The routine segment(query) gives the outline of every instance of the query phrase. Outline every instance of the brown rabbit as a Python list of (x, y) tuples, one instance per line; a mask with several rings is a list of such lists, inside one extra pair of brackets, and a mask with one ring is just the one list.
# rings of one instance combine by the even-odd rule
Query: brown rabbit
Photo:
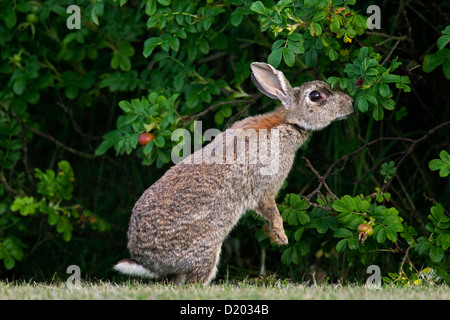
[(320, 81), (311, 81), (293, 89), (282, 72), (265, 63), (251, 63), (253, 81), (261, 92), (271, 98), (280, 100), (283, 104), (273, 112), (243, 119), (234, 124), (231, 129), (216, 136), (212, 142), (168, 170), (163, 177), (146, 190), (134, 206), (128, 230), (128, 248), (132, 259), (121, 260), (115, 267), (118, 272), (152, 278), (166, 277), (179, 284), (186, 282), (208, 284), (215, 276), (220, 255), (222, 243), (243, 214), (248, 210), (254, 210), (265, 219), (264, 230), (267, 236), (278, 245), (286, 245), (288, 241), (283, 228), (283, 222), (275, 202), (275, 197), (291, 169), (296, 152), (306, 140), (311, 131), (322, 129), (335, 120), (342, 119), (353, 113), (352, 98), (341, 92), (333, 91), (327, 83)]

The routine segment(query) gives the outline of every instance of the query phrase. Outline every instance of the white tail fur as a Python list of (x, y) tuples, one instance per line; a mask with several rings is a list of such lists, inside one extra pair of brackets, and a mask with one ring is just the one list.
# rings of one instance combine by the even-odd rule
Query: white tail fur
[(152, 273), (147, 269), (141, 265), (134, 261), (129, 259), (125, 259), (127, 260), (123, 260), (119, 261), (114, 267), (114, 271), (115, 270), (121, 273), (133, 276), (143, 277), (150, 278), (156, 278), (156, 275)]

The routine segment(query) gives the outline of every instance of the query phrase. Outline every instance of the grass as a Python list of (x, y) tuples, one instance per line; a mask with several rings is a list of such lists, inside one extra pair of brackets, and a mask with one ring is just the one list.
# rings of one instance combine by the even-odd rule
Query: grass
[(442, 285), (402, 287), (389, 285), (378, 289), (370, 289), (363, 285), (310, 285), (277, 281), (262, 284), (251, 281), (242, 281), (234, 283), (219, 283), (206, 286), (186, 285), (182, 287), (177, 287), (169, 284), (153, 283), (147, 283), (135, 280), (129, 280), (121, 282), (99, 281), (92, 281), (82, 282), (79, 289), (68, 289), (64, 282), (49, 285), (33, 282), (0, 282), (0, 300), (56, 300), (149, 300), (209, 300), (213, 299), (222, 300), (450, 300), (450, 287)]

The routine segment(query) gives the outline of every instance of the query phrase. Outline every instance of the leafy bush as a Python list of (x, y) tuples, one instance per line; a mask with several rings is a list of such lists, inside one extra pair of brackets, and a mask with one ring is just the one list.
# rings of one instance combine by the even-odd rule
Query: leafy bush
[[(354, 0), (254, 1), (111, 0), (77, 1), (81, 11), (81, 29), (66, 28), (68, 1), (19, 1), (0, 2), (0, 77), (4, 85), (0, 89), (0, 258), (3, 262), (0, 275), (48, 279), (56, 273), (64, 273), (69, 264), (80, 264), (83, 273), (108, 278), (111, 264), (126, 255), (126, 230), (132, 205), (144, 190), (171, 166), (170, 153), (178, 142), (171, 138), (177, 128), (186, 128), (194, 133), (194, 121), (202, 121), (203, 129), (214, 127), (223, 130), (242, 117), (272, 110), (275, 103), (258, 93), (249, 80), (251, 61), (266, 61), (283, 71), (293, 84), (320, 78), (354, 97), (355, 115), (312, 136), (302, 148), (291, 173), (278, 197), (279, 208), (291, 244), (280, 248), (271, 245), (262, 230), (262, 220), (253, 213), (247, 214), (225, 244), (220, 272), (237, 277), (255, 273), (260, 264), (284, 277), (304, 279), (311, 273), (323, 273), (332, 280), (364, 278), (367, 265), (381, 265), (385, 280), (402, 284), (414, 283), (427, 273), (449, 282), (449, 209), (448, 154), (444, 149), (449, 143), (448, 56), (448, 3), (430, 7), (418, 2), (381, 5), (382, 30), (368, 30), (365, 12), (367, 5)], [(142, 132), (151, 132), (156, 138), (143, 147), (137, 142)], [(361, 224), (371, 227), (374, 233), (356, 231)]]

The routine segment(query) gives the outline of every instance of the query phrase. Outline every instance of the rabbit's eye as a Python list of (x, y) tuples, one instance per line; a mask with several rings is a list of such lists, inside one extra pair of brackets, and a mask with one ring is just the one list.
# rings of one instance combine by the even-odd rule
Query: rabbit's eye
[(309, 97), (312, 102), (317, 102), (322, 99), (322, 96), (320, 92), (316, 90), (315, 90), (311, 92), (310, 91)]

